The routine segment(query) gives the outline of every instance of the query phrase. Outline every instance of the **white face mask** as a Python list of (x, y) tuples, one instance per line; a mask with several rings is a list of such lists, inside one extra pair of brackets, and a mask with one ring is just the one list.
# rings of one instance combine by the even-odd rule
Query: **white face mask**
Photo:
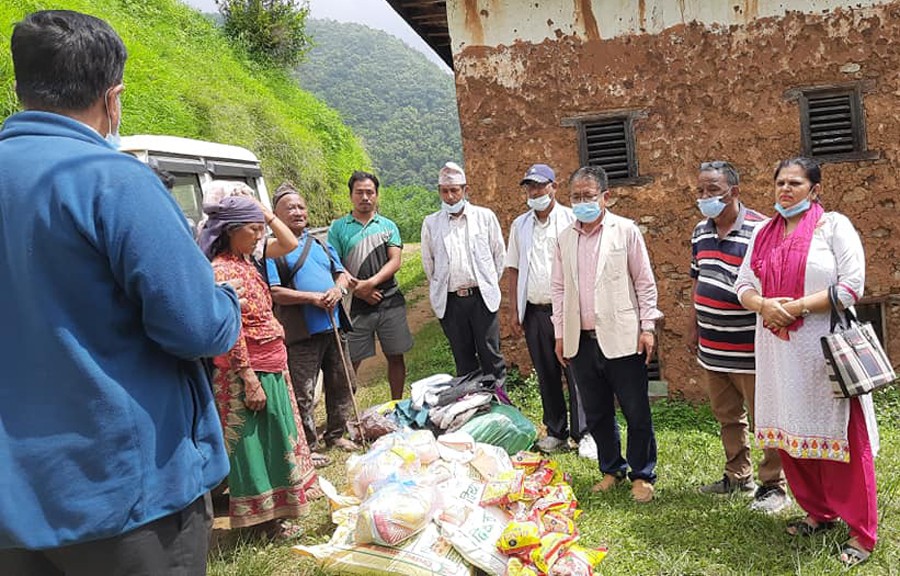
[[(120, 94), (116, 94), (116, 99), (119, 115), (119, 119), (114, 129), (108, 104), (107, 102), (107, 115), (110, 132), (105, 136), (105, 140), (111, 145), (117, 149), (120, 147), (121, 141), (121, 137), (119, 133), (121, 122), (122, 110)], [(110, 88), (107, 92), (105, 97), (108, 103), (108, 94), (113, 89)]]
[(452, 205), (446, 203), (446, 202), (441, 201), (441, 209), (450, 214), (457, 214), (462, 211), (465, 206), (467, 202), (466, 198), (462, 198), (456, 203)]
[(539, 212), (546, 210), (552, 204), (552, 200), (549, 194), (544, 195), (536, 198), (528, 198), (526, 201), (527, 205), (532, 209)]

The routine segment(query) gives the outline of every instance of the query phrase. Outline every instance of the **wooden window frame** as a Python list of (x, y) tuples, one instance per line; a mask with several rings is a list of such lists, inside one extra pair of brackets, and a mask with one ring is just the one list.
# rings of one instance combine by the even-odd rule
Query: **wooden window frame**
[[(822, 163), (848, 162), (879, 159), (880, 155), (878, 151), (869, 150), (867, 140), (865, 111), (863, 101), (863, 94), (871, 88), (859, 82), (850, 83), (819, 86), (804, 87), (791, 90), (786, 94), (789, 99), (796, 99), (798, 103), (800, 120), (801, 153)], [(835, 96), (849, 96), (851, 111), (851, 127), (857, 149), (851, 152), (814, 155), (812, 149), (812, 139), (810, 127), (809, 106), (810, 98), (834, 97)]]
[(636, 149), (635, 129), (634, 128), (635, 120), (646, 117), (646, 113), (638, 110), (615, 110), (599, 113), (593, 113), (563, 119), (561, 125), (571, 127), (575, 127), (577, 132), (577, 140), (580, 165), (587, 166), (589, 162), (587, 146), (587, 136), (586, 127), (592, 124), (602, 122), (621, 121), (624, 127), (628, 168), (629, 176), (625, 178), (609, 178), (609, 187), (643, 185), (652, 182), (652, 178), (648, 176), (642, 176), (640, 172)]

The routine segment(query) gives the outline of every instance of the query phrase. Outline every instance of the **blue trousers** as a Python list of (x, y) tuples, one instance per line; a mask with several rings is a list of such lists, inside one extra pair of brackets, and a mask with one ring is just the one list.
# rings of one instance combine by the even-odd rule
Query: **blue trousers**
[[(570, 361), (585, 415), (587, 431), (592, 435), (598, 447), (599, 465), (601, 473), (623, 477), (627, 474), (630, 480), (642, 479), (652, 483), (656, 480), (657, 449), (648, 396), (648, 378), (644, 353), (609, 360), (604, 356), (592, 331), (583, 331), (580, 338), (579, 351)], [(617, 400), (626, 420), (628, 433), (626, 459), (621, 456), (621, 440), (615, 410)]]

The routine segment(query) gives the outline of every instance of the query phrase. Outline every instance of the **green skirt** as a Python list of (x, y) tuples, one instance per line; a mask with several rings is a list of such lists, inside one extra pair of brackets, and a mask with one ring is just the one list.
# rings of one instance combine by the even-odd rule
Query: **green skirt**
[(317, 478), (299, 419), (293, 393), (281, 373), (255, 372), (266, 395), (266, 407), (258, 412), (250, 411), (244, 403), (244, 384), (236, 372), (218, 370), (214, 378), (216, 400), (224, 430), (225, 442), (231, 465), (228, 481), (230, 498), (229, 510), (232, 528), (246, 527), (281, 518), (296, 518), (305, 514), (309, 505), (309, 499), (318, 493)]

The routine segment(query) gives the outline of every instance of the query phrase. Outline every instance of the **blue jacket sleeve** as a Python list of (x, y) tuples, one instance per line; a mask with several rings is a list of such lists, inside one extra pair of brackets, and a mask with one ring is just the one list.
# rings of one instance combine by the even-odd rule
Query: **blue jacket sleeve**
[(240, 307), (237, 295), (230, 286), (215, 284), (211, 265), (194, 241), (188, 224), (178, 205), (152, 172), (136, 160), (125, 157), (117, 168), (117, 177), (96, 200), (95, 215), (99, 240), (104, 243), (112, 272), (128, 298), (141, 307), (144, 330), (149, 338), (169, 354), (186, 359), (215, 356), (225, 353), (232, 348), (240, 332)]

